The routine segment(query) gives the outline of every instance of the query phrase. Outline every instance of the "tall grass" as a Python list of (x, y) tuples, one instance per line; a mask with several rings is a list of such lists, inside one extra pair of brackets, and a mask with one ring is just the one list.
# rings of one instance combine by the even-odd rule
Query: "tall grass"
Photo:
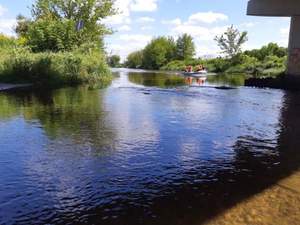
[(0, 82), (21, 83), (31, 83), (42, 86), (55, 87), (66, 85), (73, 85), (87, 83), (91, 83), (93, 84), (98, 83), (105, 84), (110, 82), (111, 78), (111, 73), (109, 67), (107, 66), (105, 57), (101, 50), (84, 46), (71, 52), (64, 52), (54, 53), (50, 52), (36, 53), (32, 53), (29, 48), (12, 45), (11, 46), (1, 47), (0, 50), (1, 57), (0, 58)]

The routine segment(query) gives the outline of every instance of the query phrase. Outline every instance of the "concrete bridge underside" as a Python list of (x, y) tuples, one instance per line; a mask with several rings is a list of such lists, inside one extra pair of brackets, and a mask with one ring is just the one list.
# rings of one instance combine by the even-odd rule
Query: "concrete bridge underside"
[(300, 0), (250, 0), (248, 3), (248, 15), (259, 16), (268, 16), (287, 17), (291, 17), (291, 22), (289, 42), (289, 47), (287, 71), (287, 74), (291, 76), (300, 76)]

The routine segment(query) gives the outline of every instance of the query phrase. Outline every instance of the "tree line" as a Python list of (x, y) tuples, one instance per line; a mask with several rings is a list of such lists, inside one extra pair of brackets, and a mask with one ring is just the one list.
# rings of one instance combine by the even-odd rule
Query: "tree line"
[(158, 69), (170, 62), (176, 60), (190, 60), (194, 58), (196, 51), (195, 44), (192, 37), (188, 34), (184, 34), (180, 36), (176, 40), (172, 37), (161, 37), (155, 38), (142, 50), (134, 52), (128, 55), (125, 65), (130, 68)]
[(208, 68), (210, 72), (225, 73), (247, 73), (257, 75), (276, 75), (282, 73), (285, 69), (287, 53), (287, 49), (279, 46), (275, 43), (270, 43), (260, 49), (249, 50), (243, 52), (242, 49), (243, 45), (248, 41), (248, 36), (247, 32), (241, 32), (232, 26), (230, 26), (224, 33), (219, 36), (216, 36), (214, 39), (219, 47), (223, 56), (210, 59), (195, 58), (195, 44), (192, 36), (185, 34), (179, 36), (176, 41), (173, 37), (160, 37), (154, 38), (151, 42), (146, 45), (144, 49), (130, 53), (127, 58), (124, 65), (129, 68), (138, 68), (156, 70), (184, 70), (187, 65), (191, 65), (193, 66), (201, 64)]

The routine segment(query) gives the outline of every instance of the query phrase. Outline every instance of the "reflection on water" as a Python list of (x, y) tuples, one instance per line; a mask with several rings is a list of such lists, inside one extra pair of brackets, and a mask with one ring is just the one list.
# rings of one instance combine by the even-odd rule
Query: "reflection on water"
[(207, 82), (217, 85), (223, 85), (240, 86), (244, 86), (245, 82), (246, 76), (245, 74), (219, 74), (221, 75), (209, 76)]
[(165, 75), (167, 74), (159, 73), (142, 73), (130, 72), (132, 73), (128, 73), (128, 78), (130, 82), (143, 85), (146, 86), (154, 86), (164, 88), (168, 87), (168, 88), (185, 85), (185, 82), (184, 77), (182, 76), (171, 74)]
[(295, 154), (298, 144), (299, 128), (298, 124), (299, 106), (294, 106), (299, 97), (276, 90), (270, 90), (242, 88), (230, 90), (207, 89), (185, 86), (183, 78), (177, 75), (169, 75), (120, 71), (119, 76), (108, 89), (100, 90), (90, 90), (86, 87), (61, 89), (48, 93), (21, 92), (0, 94), (0, 224), (75, 224), (79, 223), (106, 224), (200, 224), (238, 202), (262, 190), (298, 168), (300, 162)]
[(156, 72), (150, 73), (130, 71), (129, 70), (128, 75), (129, 81), (136, 84), (139, 84), (150, 87), (171, 88), (180, 86), (189, 85), (197, 85), (201, 86), (205, 85), (214, 86), (244, 86), (245, 80), (246, 75), (242, 74), (236, 74), (210, 75), (206, 77), (199, 78), (187, 77), (183, 77), (182, 75), (169, 73), (169, 74), (162, 73)]

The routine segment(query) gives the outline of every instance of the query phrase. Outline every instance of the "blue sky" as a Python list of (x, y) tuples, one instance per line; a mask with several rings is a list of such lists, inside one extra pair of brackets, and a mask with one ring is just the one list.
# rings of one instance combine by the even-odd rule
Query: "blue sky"
[[(119, 10), (119, 14), (103, 21), (108, 26), (115, 30), (114, 34), (106, 38), (106, 43), (107, 51), (121, 55), (123, 59), (132, 51), (137, 50), (143, 47), (154, 37), (162, 35), (171, 35), (175, 37), (183, 33), (188, 33), (192, 35), (196, 43), (198, 56), (209, 55), (215, 55), (219, 53), (219, 49), (213, 40), (215, 36), (223, 32), (226, 28), (232, 24), (241, 30), (249, 31), (249, 40), (243, 48), (248, 49), (257, 48), (270, 42), (276, 42), (283, 46), (287, 46), (290, 18), (262, 17), (254, 17), (246, 16), (247, 0), (116, 0), (116, 6)], [(35, 1), (31, 0), (0, 0), (0, 32), (10, 35), (14, 35), (11, 28), (15, 23), (15, 16), (20, 13), (24, 15), (30, 16), (30, 5)]]

